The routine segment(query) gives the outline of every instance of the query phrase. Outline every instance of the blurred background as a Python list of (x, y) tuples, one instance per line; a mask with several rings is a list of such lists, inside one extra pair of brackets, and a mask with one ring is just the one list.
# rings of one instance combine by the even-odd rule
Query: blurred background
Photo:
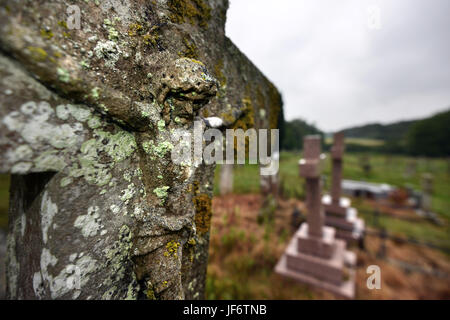
[[(344, 188), (367, 227), (363, 242), (352, 244), (349, 249), (357, 253), (356, 299), (450, 299), (450, 291), (450, 43), (448, 39), (450, 2), (446, 0), (348, 1), (306, 1), (230, 0), (226, 29), (227, 34), (236, 44), (277, 87), (283, 93), (285, 121), (280, 124), (281, 138), (280, 169), (277, 190), (270, 195), (275, 201), (267, 201), (267, 193), (262, 193), (258, 165), (236, 165), (228, 175), (231, 182), (227, 187), (220, 184), (227, 173), (218, 165), (216, 175), (207, 284), (207, 299), (334, 299), (332, 294), (284, 279), (274, 274), (273, 269), (295, 231), (306, 218), (304, 180), (299, 177), (298, 162), (302, 155), (302, 138), (309, 134), (321, 134), (323, 151), (329, 152), (334, 131), (344, 131), (346, 139), (343, 179), (373, 184), (384, 191), (379, 194), (362, 188)], [(9, 176), (0, 174), (0, 269), (4, 268), (5, 239), (7, 227)], [(379, 265), (382, 272), (382, 290), (369, 290), (366, 285), (367, 265)], [(322, 179), (325, 193), (330, 187), (331, 163), (328, 156)]]
[[(389, 191), (379, 195), (361, 190), (345, 190), (367, 226), (364, 244), (351, 244), (349, 249), (357, 253), (356, 299), (450, 299), (450, 129), (450, 44), (448, 40), (450, 2), (444, 0), (354, 1), (319, 0), (279, 1), (257, 0), (231, 1), (226, 24), (227, 34), (237, 45), (277, 87), (283, 94), (285, 123), (281, 124), (281, 149), (278, 200), (271, 205), (260, 186), (259, 167), (251, 165), (234, 166), (232, 192), (220, 196), (221, 169), (217, 167), (207, 288), (208, 299), (333, 299), (333, 295), (282, 278), (274, 274), (273, 269), (294, 233), (307, 215), (304, 206), (304, 179), (299, 177), (298, 161), (301, 157), (302, 139), (306, 134), (320, 134), (327, 157), (323, 178), (324, 192), (329, 190), (331, 183), (331, 163), (328, 152), (332, 143), (332, 132), (344, 131), (346, 139), (343, 179), (372, 183)], [(373, 264), (381, 266), (382, 290), (368, 290), (366, 267)]]

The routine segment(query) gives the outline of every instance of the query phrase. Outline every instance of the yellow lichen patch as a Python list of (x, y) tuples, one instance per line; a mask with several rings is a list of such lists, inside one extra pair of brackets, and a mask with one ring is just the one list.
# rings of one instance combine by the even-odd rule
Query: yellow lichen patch
[(211, 9), (208, 4), (205, 3), (204, 0), (168, 0), (167, 3), (168, 7), (172, 14), (169, 17), (172, 22), (180, 24), (187, 22), (193, 25), (199, 24), (198, 25), (203, 28), (207, 28), (208, 23), (211, 18)]
[(150, 288), (146, 290), (146, 296), (148, 300), (156, 300), (156, 297), (154, 293), (153, 289)]
[(147, 44), (145, 45), (156, 47), (158, 43), (159, 37), (158, 31), (158, 27), (157, 26), (153, 26), (148, 32), (147, 34), (143, 35), (142, 39), (143, 39), (144, 44)]
[(180, 243), (174, 240), (172, 240), (166, 244), (166, 251), (164, 252), (164, 256), (167, 257), (171, 256), (176, 257), (177, 257), (177, 254)]
[(61, 20), (57, 22), (58, 25), (66, 29), (68, 29), (68, 27), (66, 21), (62, 20)]
[(141, 24), (137, 23), (133, 23), (132, 25), (131, 23), (128, 29), (128, 35), (132, 37), (133, 37), (139, 34), (143, 30), (143, 26)]
[(189, 58), (194, 59), (198, 58), (198, 50), (195, 44), (195, 43), (192, 42), (185, 38), (183, 38), (183, 42), (185, 46), (185, 50), (178, 52), (178, 55), (181, 57), (185, 57)]
[(196, 213), (194, 218), (197, 232), (201, 235), (208, 232), (210, 228), (212, 211), (211, 198), (206, 194), (202, 193), (197, 195), (193, 197), (194, 204)]
[(246, 130), (252, 128), (254, 128), (254, 112), (253, 108), (252, 101), (249, 97), (244, 97), (242, 100), (243, 108), (241, 117), (234, 123), (233, 128), (234, 129), (241, 129)]
[(227, 124), (233, 124), (236, 120), (236, 119), (233, 115), (233, 114), (231, 110), (230, 111), (221, 113), (220, 116)]
[(51, 39), (54, 35), (52, 31), (51, 30), (41, 29), (40, 32), (41, 36), (46, 39)]
[(29, 47), (27, 48), (30, 53), (32, 60), (34, 60), (40, 62), (45, 61), (48, 55), (46, 51), (43, 49), (39, 47)]
[(203, 117), (204, 117), (206, 118), (210, 116), (210, 113), (208, 109), (204, 108), (202, 111), (202, 113)]

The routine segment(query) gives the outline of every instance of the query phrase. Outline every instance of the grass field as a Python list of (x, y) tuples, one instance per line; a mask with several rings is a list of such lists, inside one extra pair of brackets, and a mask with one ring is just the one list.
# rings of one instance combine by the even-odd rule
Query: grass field
[[(344, 169), (343, 175), (344, 179), (361, 180), (379, 183), (387, 183), (397, 187), (409, 186), (417, 190), (421, 190), (421, 177), (424, 172), (432, 173), (434, 180), (434, 192), (432, 196), (432, 208), (444, 223), (444, 226), (437, 226), (428, 221), (424, 220), (419, 223), (415, 222), (402, 220), (383, 215), (379, 218), (379, 227), (384, 227), (389, 232), (402, 237), (413, 238), (450, 248), (450, 175), (447, 160), (443, 159), (416, 159), (402, 156), (380, 155), (370, 155), (370, 161), (372, 168), (369, 174), (365, 174), (360, 164), (360, 159), (367, 154), (347, 153), (344, 158)], [(280, 159), (280, 187), (284, 198), (304, 199), (304, 182), (299, 176), (298, 161), (301, 157), (301, 153), (282, 152)], [(259, 176), (258, 166), (254, 165), (235, 166), (233, 193), (238, 194), (253, 194), (259, 192)], [(354, 198), (352, 205), (358, 209), (368, 225), (372, 225), (372, 218), (373, 206), (363, 201)], [(330, 185), (330, 174), (331, 166), (330, 159), (327, 158), (324, 170), (324, 174), (326, 178), (325, 191)], [(405, 174), (406, 168), (412, 161), (416, 162), (416, 172), (409, 176)], [(219, 168), (217, 168), (216, 174), (215, 193), (218, 194)]]
[[(432, 198), (432, 209), (444, 219), (450, 221), (450, 164), (444, 159), (421, 159), (403, 156), (383, 155), (376, 154), (370, 156), (371, 171), (367, 176), (360, 164), (362, 158), (368, 154), (350, 153), (344, 155), (344, 162), (343, 175), (344, 179), (361, 180), (379, 183), (386, 183), (398, 187), (404, 187), (408, 186), (421, 191), (421, 180), (422, 174), (427, 172), (432, 174), (434, 179), (434, 192)], [(304, 193), (303, 188), (303, 181), (299, 176), (298, 162), (301, 157), (301, 153), (282, 152), (280, 158), (280, 171), (281, 187), (286, 198), (302, 198)], [(235, 167), (234, 182), (233, 191), (238, 194), (253, 193), (259, 192), (259, 170), (257, 165), (244, 165)], [(325, 185), (325, 189), (329, 188), (330, 180), (331, 163), (328, 157), (325, 163), (324, 174), (327, 178)], [(416, 162), (416, 172), (409, 176), (406, 173), (407, 166), (413, 161)], [(215, 192), (218, 195), (219, 168), (218, 166), (216, 175)]]

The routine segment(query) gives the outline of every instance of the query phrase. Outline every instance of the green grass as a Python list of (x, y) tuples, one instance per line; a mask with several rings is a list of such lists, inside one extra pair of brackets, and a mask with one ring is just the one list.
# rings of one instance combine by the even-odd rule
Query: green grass
[[(235, 165), (233, 174), (233, 192), (242, 194), (253, 193), (258, 193), (260, 189), (259, 180), (259, 165), (248, 165)], [(214, 192), (215, 196), (219, 194), (220, 169), (220, 165), (217, 165), (215, 175)]]
[[(422, 190), (421, 181), (422, 174), (427, 172), (432, 174), (434, 178), (434, 191), (432, 197), (432, 208), (448, 226), (450, 222), (450, 175), (447, 160), (443, 159), (419, 159), (410, 157), (378, 154), (348, 153), (344, 157), (344, 168), (343, 175), (344, 179), (361, 180), (378, 183), (386, 183), (398, 187), (409, 186), (417, 190)], [(411, 237), (424, 241), (438, 243), (450, 246), (449, 228), (437, 226), (427, 221), (420, 222), (408, 221), (382, 216), (379, 221), (388, 231), (400, 236)], [(302, 199), (304, 195), (304, 181), (299, 176), (298, 162), (301, 157), (301, 153), (287, 152), (282, 152), (280, 158), (280, 187), (285, 198), (297, 198)], [(259, 192), (259, 185), (258, 166), (253, 165), (236, 166), (235, 170), (233, 191), (238, 194)], [(325, 162), (324, 175), (328, 178), (324, 190), (329, 189), (330, 183), (331, 162), (328, 156)], [(367, 155), (370, 159), (371, 169), (370, 173), (366, 175), (361, 165), (361, 158)], [(413, 175), (408, 177), (405, 173), (407, 166), (412, 161), (416, 161), (417, 165), (416, 171)], [(218, 193), (219, 167), (216, 173), (216, 194)], [(368, 214), (365, 219), (370, 226), (372, 217)], [(359, 201), (354, 201), (354, 205), (358, 208)], [(374, 208), (364, 208), (370, 210)]]
[[(381, 155), (377, 154), (370, 156), (371, 171), (367, 176), (361, 165), (361, 158), (367, 154), (351, 153), (347, 153), (344, 157), (344, 164), (343, 177), (346, 179), (361, 180), (378, 183), (386, 183), (398, 187), (402, 187), (409, 186), (417, 190), (422, 190), (421, 181), (422, 174), (428, 172), (432, 174), (434, 178), (434, 190), (432, 198), (432, 209), (444, 219), (450, 222), (450, 175), (446, 159), (420, 159), (402, 156)], [(281, 187), (286, 197), (302, 198), (304, 193), (303, 186), (304, 181), (299, 176), (298, 162), (301, 157), (301, 153), (289, 152), (282, 152), (280, 158), (280, 171)], [(233, 189), (234, 193), (241, 194), (259, 192), (259, 169), (257, 165), (240, 165), (235, 167), (233, 181), (234, 182)], [(329, 187), (330, 182), (331, 162), (328, 156), (325, 162), (324, 174), (327, 178), (325, 189)], [(410, 177), (405, 176), (406, 166), (412, 161), (417, 161), (417, 169), (415, 174)], [(215, 180), (215, 194), (218, 194), (218, 184), (220, 177), (220, 168), (218, 165)]]

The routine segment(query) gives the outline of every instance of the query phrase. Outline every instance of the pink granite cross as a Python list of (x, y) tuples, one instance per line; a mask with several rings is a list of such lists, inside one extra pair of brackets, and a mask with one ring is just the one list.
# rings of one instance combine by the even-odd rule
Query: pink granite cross
[(344, 149), (344, 132), (339, 132), (334, 134), (333, 146), (331, 149), (331, 155), (333, 163), (332, 166), (332, 178), (331, 195), (333, 204), (339, 206), (340, 204), (341, 191), (342, 169), (342, 161)]
[(306, 179), (306, 205), (308, 212), (307, 218), (308, 228), (308, 234), (313, 237), (321, 238), (323, 234), (324, 217), (324, 213), (322, 209), (321, 198), (321, 188), (320, 181), (321, 161), (320, 157), (321, 151), (321, 141), (320, 136), (315, 135), (311, 136), (306, 136), (304, 139), (304, 149), (303, 147), (304, 158), (300, 160), (299, 167), (300, 165), (300, 175)]

